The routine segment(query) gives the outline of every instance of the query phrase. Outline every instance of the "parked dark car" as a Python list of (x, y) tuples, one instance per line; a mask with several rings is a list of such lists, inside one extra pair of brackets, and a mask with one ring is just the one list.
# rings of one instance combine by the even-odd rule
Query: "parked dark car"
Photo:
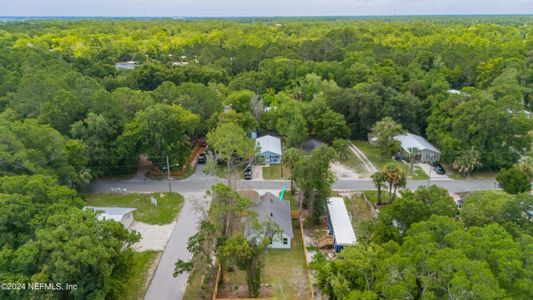
[(434, 164), (433, 162), (433, 167), (436, 173), (440, 175), (444, 175), (446, 173), (444, 168), (440, 163), (436, 162)]
[(205, 164), (207, 160), (207, 157), (205, 153), (201, 153), (198, 157), (198, 164)]
[(252, 171), (250, 170), (245, 170), (244, 173), (244, 179), (247, 180), (251, 180), (252, 178)]
[(252, 166), (251, 162), (247, 162), (244, 168), (244, 171), (250, 171), (252, 170)]

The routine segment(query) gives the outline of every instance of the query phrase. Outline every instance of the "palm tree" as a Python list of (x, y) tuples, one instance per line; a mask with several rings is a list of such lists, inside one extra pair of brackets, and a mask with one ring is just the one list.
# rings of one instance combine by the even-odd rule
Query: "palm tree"
[(420, 154), (420, 150), (418, 148), (414, 147), (408, 149), (409, 157), (410, 168), (409, 169), (409, 173), (412, 179), (413, 176), (413, 173), (414, 163), (417, 155)]
[(381, 192), (383, 187), (385, 187), (385, 178), (383, 173), (378, 171), (379, 172), (375, 172), (371, 177), (377, 190), (377, 196), (378, 200), (377, 205), (381, 205), (382, 203), (382, 197)]
[(480, 156), (479, 152), (472, 147), (471, 149), (464, 152), (453, 162), (452, 167), (458, 172), (464, 176), (469, 177), (472, 171), (483, 165), (480, 161)]
[[(392, 202), (394, 201), (396, 192), (399, 187), (404, 187), (406, 184), (406, 175), (404, 169), (396, 163), (390, 163), (385, 165), (382, 171), (386, 182), (388, 183), (389, 189), (389, 194)], [(393, 187), (394, 189), (394, 195), (393, 192)]]
[(292, 196), (295, 193), (293, 175), (295, 166), (301, 155), (300, 151), (298, 149), (294, 148), (288, 148), (284, 153), (282, 163), (283, 164), (282, 168), (284, 167), (288, 169), (291, 173), (290, 180), (290, 189)]

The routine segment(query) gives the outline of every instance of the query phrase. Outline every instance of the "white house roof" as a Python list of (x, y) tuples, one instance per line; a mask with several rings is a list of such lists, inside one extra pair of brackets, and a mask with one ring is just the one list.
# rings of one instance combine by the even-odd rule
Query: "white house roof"
[(124, 216), (136, 210), (136, 208), (120, 207), (102, 207), (90, 206), (86, 206), (82, 208), (85, 210), (90, 209), (94, 210), (97, 214), (97, 219), (100, 220), (114, 220), (118, 222), (120, 222)]
[(401, 145), (401, 146), (404, 150), (409, 151), (409, 148), (416, 148), (419, 150), (429, 150), (437, 153), (441, 152), (427, 141), (427, 140), (420, 136), (411, 133), (407, 133), (407, 134), (398, 135), (394, 137), (395, 140), (400, 141)]
[(282, 155), (281, 139), (277, 137), (269, 135), (265, 135), (256, 139), (256, 143), (260, 148), (260, 153), (268, 152), (272, 152), (272, 153)]
[(343, 246), (348, 246), (355, 245), (356, 241), (356, 236), (349, 216), (343, 198), (339, 197), (330, 197), (327, 204), (331, 225), (334, 233), (336, 244)]

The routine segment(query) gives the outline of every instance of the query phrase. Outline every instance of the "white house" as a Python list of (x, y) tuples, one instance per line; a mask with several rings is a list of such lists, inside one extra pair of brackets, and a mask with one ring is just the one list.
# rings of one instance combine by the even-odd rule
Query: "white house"
[[(283, 200), (271, 193), (267, 192), (257, 200), (252, 208), (257, 214), (259, 223), (271, 222), (278, 225), (281, 231), (280, 234), (275, 235), (269, 247), (275, 249), (290, 249), (293, 236), (293, 231), (290, 205), (289, 201)], [(254, 230), (251, 224), (247, 223), (245, 227), (245, 235), (248, 239), (261, 238)]]
[(258, 157), (263, 157), (265, 163), (274, 164), (280, 164), (282, 157), (282, 151), (281, 138), (269, 135), (265, 135), (256, 139), (256, 143), (260, 150), (259, 151)]
[(440, 157), (440, 151), (428, 142), (427, 140), (420, 136), (410, 133), (398, 135), (393, 138), (401, 143), (402, 153), (407, 156), (408, 156), (412, 148), (417, 148), (419, 152), (415, 157), (416, 161), (427, 163), (435, 162), (439, 161)]
[(123, 224), (125, 228), (129, 228), (134, 221), (133, 212), (137, 208), (117, 207), (104, 207), (86, 206), (82, 208), (85, 210), (90, 209), (94, 210), (97, 215), (97, 220), (113, 220), (119, 222)]
[(350, 246), (355, 246), (356, 242), (356, 236), (352, 225), (351, 220), (345, 205), (343, 198), (339, 197), (332, 197), (327, 200), (328, 218), (328, 225), (330, 233), (333, 237), (334, 250), (338, 253), (345, 247)]
[(118, 69), (132, 70), (135, 69), (138, 63), (139, 62), (133, 61), (125, 61), (121, 62), (117, 62), (115, 65), (115, 68)]

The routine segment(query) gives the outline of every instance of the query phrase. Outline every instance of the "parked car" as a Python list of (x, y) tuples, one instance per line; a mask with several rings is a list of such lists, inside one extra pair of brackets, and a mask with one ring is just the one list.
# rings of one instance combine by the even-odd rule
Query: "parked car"
[(251, 180), (252, 178), (252, 170), (245, 170), (244, 173), (244, 179), (247, 180)]
[(198, 164), (205, 164), (207, 160), (207, 157), (205, 153), (201, 153), (200, 155), (199, 153), (198, 160)]
[(248, 162), (245, 164), (244, 171), (251, 171), (252, 169), (252, 163), (250, 162)]
[(446, 173), (444, 168), (440, 163), (436, 162), (434, 164), (433, 162), (433, 167), (436, 173), (440, 175), (444, 175)]

